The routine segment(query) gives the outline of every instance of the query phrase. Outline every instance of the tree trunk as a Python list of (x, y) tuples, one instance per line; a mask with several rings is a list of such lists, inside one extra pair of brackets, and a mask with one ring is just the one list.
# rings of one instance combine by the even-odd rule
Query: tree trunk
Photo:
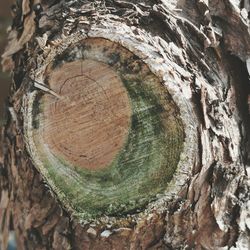
[(9, 44), (3, 56), (2, 65), (5, 70), (12, 70), (13, 81), (9, 103), (7, 124), (3, 130), (4, 144), (1, 168), (1, 213), (2, 249), (6, 249), (8, 234), (11, 225), (15, 229), (18, 249), (213, 249), (249, 249), (250, 216), (249, 211), (249, 141), (250, 137), (249, 102), (250, 41), (248, 16), (250, 5), (248, 1), (212, 0), (150, 1), (146, 0), (134, 1), (107, 0), (103, 1), (76, 1), (20, 0), (13, 9), (15, 15), (9, 35)]

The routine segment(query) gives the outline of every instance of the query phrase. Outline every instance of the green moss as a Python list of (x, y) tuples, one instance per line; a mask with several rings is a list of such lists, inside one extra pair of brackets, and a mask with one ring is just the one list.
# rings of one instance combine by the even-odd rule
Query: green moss
[[(40, 145), (39, 150), (41, 154), (41, 158), (44, 163), (48, 172), (48, 178), (52, 180), (57, 188), (63, 195), (65, 202), (75, 209), (84, 219), (93, 218), (97, 218), (104, 215), (109, 215), (122, 216), (129, 213), (137, 212), (145, 208), (148, 203), (156, 199), (156, 195), (164, 192), (176, 169), (183, 146), (184, 136), (182, 123), (178, 115), (177, 109), (166, 90), (157, 79), (142, 62), (139, 63), (140, 73), (135, 74), (135, 70), (139, 69), (132, 67), (133, 61), (133, 55), (128, 59), (123, 55), (115, 55), (120, 60), (113, 60), (112, 54), (107, 50), (107, 61), (112, 60), (114, 69), (119, 73), (130, 98), (132, 110), (131, 122), (128, 136), (123, 148), (108, 167), (102, 170), (94, 171), (80, 168), (72, 165), (59, 156), (54, 156), (51, 152), (45, 151)], [(86, 48), (91, 50), (91, 46)]]

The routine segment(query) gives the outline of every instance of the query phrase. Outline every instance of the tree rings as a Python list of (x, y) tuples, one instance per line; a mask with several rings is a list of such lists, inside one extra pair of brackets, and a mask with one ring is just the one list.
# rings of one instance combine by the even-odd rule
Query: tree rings
[(101, 38), (89, 38), (67, 49), (55, 58), (45, 71), (45, 83), (59, 96), (53, 96), (48, 93), (37, 95), (32, 104), (32, 139), (34, 143), (36, 162), (44, 167), (47, 179), (51, 180), (52, 186), (71, 207), (84, 218), (96, 218), (106, 215), (118, 216), (141, 211), (160, 194), (164, 193), (177, 168), (183, 148), (184, 138), (184, 127), (180, 117), (179, 110), (161, 81), (139, 57), (117, 43)]

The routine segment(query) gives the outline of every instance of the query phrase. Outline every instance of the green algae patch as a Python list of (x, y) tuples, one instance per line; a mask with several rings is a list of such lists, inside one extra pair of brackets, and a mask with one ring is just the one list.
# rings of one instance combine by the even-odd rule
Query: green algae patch
[[(68, 62), (74, 61), (89, 60), (101, 62), (107, 65), (116, 72), (126, 90), (129, 100), (131, 111), (127, 135), (122, 147), (115, 155), (111, 163), (107, 164), (105, 168), (92, 170), (83, 166), (79, 166), (70, 161), (61, 154), (56, 153), (51, 149), (44, 136), (44, 111), (43, 107), (46, 101), (43, 97), (38, 97), (33, 106), (35, 112), (33, 127), (33, 138), (39, 160), (46, 170), (45, 177), (58, 194), (60, 199), (84, 219), (94, 219), (104, 216), (122, 216), (140, 212), (151, 202), (157, 199), (157, 195), (164, 193), (176, 170), (183, 149), (184, 135), (184, 130), (178, 109), (166, 89), (159, 80), (140, 59), (127, 50), (118, 45), (105, 40), (99, 40), (89, 39), (94, 41), (85, 40), (77, 49), (67, 50), (65, 55), (60, 55), (60, 58), (68, 58)], [(50, 70), (54, 70), (61, 67), (60, 59), (56, 58)], [(83, 83), (82, 92), (86, 91)], [(114, 108), (114, 115), (119, 115)], [(78, 57), (80, 49), (82, 58)], [(101, 78), (98, 84), (102, 84)], [(86, 138), (78, 138), (83, 141)]]

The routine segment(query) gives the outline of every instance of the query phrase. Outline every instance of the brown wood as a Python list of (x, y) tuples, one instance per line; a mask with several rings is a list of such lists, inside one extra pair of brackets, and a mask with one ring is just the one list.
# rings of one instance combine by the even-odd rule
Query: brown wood
[(127, 137), (130, 124), (131, 114), (131, 110), (129, 98), (126, 90), (117, 73), (107, 65), (94, 60), (84, 60), (64, 64), (58, 69), (50, 73), (49, 78), (49, 85), (51, 89), (60, 95), (60, 99), (50, 95), (45, 95), (42, 101), (44, 108), (43, 114), (44, 119), (40, 128), (42, 135), (43, 143), (47, 144), (54, 154), (61, 157), (68, 162), (75, 166), (94, 170), (104, 168), (111, 164), (115, 157), (122, 147)]

